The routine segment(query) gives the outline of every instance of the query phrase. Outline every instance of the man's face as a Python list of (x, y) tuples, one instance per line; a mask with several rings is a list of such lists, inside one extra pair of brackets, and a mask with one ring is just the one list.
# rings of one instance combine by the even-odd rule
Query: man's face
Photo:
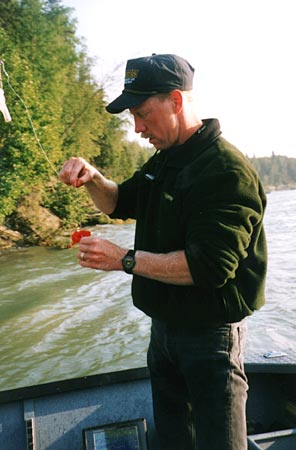
[(153, 145), (157, 149), (165, 149), (170, 147), (177, 143), (178, 143), (179, 133), (179, 124), (177, 115), (175, 111), (175, 106), (171, 95), (166, 98), (160, 98), (156, 96), (152, 96), (138, 106), (131, 109), (130, 111), (134, 119), (136, 133), (141, 133), (141, 137), (149, 139), (149, 143)]

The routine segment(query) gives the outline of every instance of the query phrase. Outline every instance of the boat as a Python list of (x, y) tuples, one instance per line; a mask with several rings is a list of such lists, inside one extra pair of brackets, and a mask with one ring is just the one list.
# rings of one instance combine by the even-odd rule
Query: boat
[[(135, 450), (160, 450), (154, 427), (149, 372), (146, 366), (108, 373), (104, 373), (3, 391), (0, 392), (0, 450), (112, 450), (116, 449)], [(249, 381), (249, 392), (247, 406), (248, 450), (262, 449), (283, 450), (296, 448), (296, 355), (283, 354), (279, 352), (272, 352), (264, 357), (260, 355), (260, 361), (245, 362), (246, 373)]]

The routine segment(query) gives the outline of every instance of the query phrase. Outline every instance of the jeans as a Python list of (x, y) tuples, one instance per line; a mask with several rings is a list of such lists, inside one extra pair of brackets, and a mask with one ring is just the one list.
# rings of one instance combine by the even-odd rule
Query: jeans
[(172, 328), (161, 322), (152, 320), (151, 338), (147, 356), (151, 379), (155, 422), (156, 429), (162, 450), (247, 450), (246, 411), (246, 403), (248, 386), (243, 364), (243, 349), (246, 336), (246, 325), (244, 319), (242, 322), (202, 328), (193, 332), (179, 328)]

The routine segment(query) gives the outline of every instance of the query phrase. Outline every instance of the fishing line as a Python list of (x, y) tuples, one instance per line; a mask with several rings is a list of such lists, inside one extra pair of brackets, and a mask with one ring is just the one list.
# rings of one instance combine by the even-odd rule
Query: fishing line
[[(27, 115), (28, 119), (34, 135), (36, 141), (40, 149), (49, 165), (53, 171), (57, 176), (59, 179), (59, 175), (55, 168), (49, 159), (46, 152), (43, 147), (41, 143), (32, 120), (29, 110), (26, 104), (22, 98), (16, 91), (10, 82), (10, 78), (5, 68), (4, 62), (0, 59), (0, 96), (1, 94), (1, 87), (2, 83), (1, 74), (1, 65), (2, 67), (3, 72), (7, 79), (7, 84), (14, 94), (19, 100), (23, 106)], [(3, 94), (4, 96), (4, 92), (2, 88)], [(9, 115), (9, 112), (7, 108), (6, 108), (8, 112)], [(4, 119), (8, 122), (9, 120)], [(5, 100), (4, 103), (5, 105)]]
[[(7, 79), (7, 83), (9, 87), (16, 97), (20, 101), (24, 108), (34, 135), (34, 136), (39, 148), (44, 156), (47, 162), (53, 171), (59, 179), (59, 174), (49, 159), (46, 152), (43, 147), (42, 143), (41, 143), (37, 133), (28, 108), (25, 102), (22, 98), (17, 92), (11, 84), (9, 75), (5, 68), (4, 62), (0, 59), (0, 110), (4, 117), (5, 122), (9, 122), (12, 120), (8, 109), (6, 105), (4, 93), (2, 80), (1, 69), (2, 67), (3, 72)], [(81, 230), (78, 225), (78, 229), (73, 233), (72, 238), (72, 242), (71, 247), (80, 241), (81, 237), (85, 236), (89, 236), (91, 234), (89, 231)]]

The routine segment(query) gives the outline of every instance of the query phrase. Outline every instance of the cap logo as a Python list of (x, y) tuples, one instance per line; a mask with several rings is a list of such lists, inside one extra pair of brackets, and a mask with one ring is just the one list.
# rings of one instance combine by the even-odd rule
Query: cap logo
[(139, 71), (138, 69), (127, 69), (125, 75), (125, 85), (132, 84), (136, 79), (138, 75)]

